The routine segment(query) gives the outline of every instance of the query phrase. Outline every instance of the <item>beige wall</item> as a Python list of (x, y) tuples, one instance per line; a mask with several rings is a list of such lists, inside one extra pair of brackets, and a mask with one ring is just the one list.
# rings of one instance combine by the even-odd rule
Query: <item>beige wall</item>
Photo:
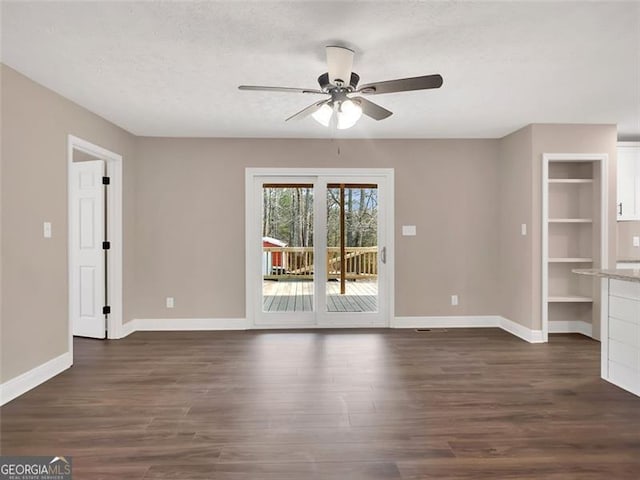
[[(535, 124), (533, 128), (533, 147), (532, 151), (533, 173), (533, 188), (532, 193), (533, 223), (531, 231), (533, 240), (532, 269), (533, 301), (532, 312), (534, 322), (534, 328), (541, 328), (541, 242), (534, 239), (541, 239), (541, 193), (542, 159), (543, 153), (607, 153), (609, 158), (608, 185), (609, 194), (608, 225), (609, 266), (615, 265), (616, 253), (616, 186), (617, 130), (615, 125), (579, 125)], [(600, 324), (598, 315), (594, 315), (593, 328), (593, 336), (599, 339)], [(600, 308), (597, 297), (594, 306), (594, 310)]]
[[(531, 329), (541, 329), (541, 268), (540, 217), (542, 152), (570, 153), (603, 152), (610, 154), (610, 197), (615, 200), (615, 127), (606, 125), (531, 125), (500, 140), (355, 140), (346, 141), (261, 139), (181, 139), (139, 138), (136, 165), (136, 269), (135, 318), (192, 317), (244, 318), (244, 168), (249, 167), (394, 167), (396, 174), (396, 316), (408, 316), (500, 314)], [(417, 224), (418, 237), (403, 237), (398, 234), (402, 224)], [(166, 295), (176, 298), (176, 308), (168, 311), (163, 305)], [(449, 306), (449, 295), (460, 294), (460, 307)], [(615, 236), (610, 237), (610, 261), (615, 257)], [(530, 232), (525, 237), (520, 235), (520, 224), (526, 223)], [(610, 231), (615, 233), (615, 216), (610, 218)]]
[(627, 221), (623, 222), (617, 222), (617, 259), (635, 259), (640, 261), (640, 247), (633, 247), (632, 241), (634, 236), (640, 236), (640, 221)]
[[(198, 317), (244, 318), (244, 171), (246, 167), (394, 167), (396, 175), (396, 316), (462, 315), (502, 315), (530, 328), (540, 329), (540, 160), (543, 152), (605, 152), (610, 154), (611, 262), (615, 257), (615, 127), (604, 125), (532, 125), (500, 140), (331, 140), (137, 138), (2, 65), (1, 233), (1, 381), (6, 381), (67, 351), (67, 176), (66, 141), (70, 133), (118, 153), (124, 156), (124, 318)], [(416, 224), (419, 236), (406, 238), (399, 235), (401, 224)], [(52, 221), (54, 236), (50, 240), (42, 239), (42, 221)], [(172, 311), (164, 308), (165, 296), (175, 296), (176, 306)], [(458, 308), (448, 305), (451, 293), (461, 296)], [(530, 226), (527, 237), (520, 236), (520, 223)]]
[[(1, 233), (2, 302), (1, 307), (1, 345), (2, 349), (0, 378), (3, 382), (35, 367), (67, 351), (68, 320), (67, 289), (67, 135), (72, 134), (123, 155), (125, 172), (124, 203), (133, 206), (132, 160), (135, 139), (132, 135), (32, 81), (6, 66), (1, 65), (2, 126)], [(124, 258), (125, 316), (129, 315), (133, 274), (132, 234), (134, 221), (131, 211), (126, 211), (124, 221)], [(43, 221), (52, 221), (53, 237), (47, 240), (42, 237)]]
[[(499, 282), (500, 290), (499, 313), (504, 317), (529, 328), (534, 328), (535, 323), (532, 314), (533, 289), (531, 271), (534, 238), (531, 234), (532, 216), (532, 164), (531, 160), (532, 144), (532, 126), (528, 126), (509, 135), (500, 140), (499, 149), (499, 198), (498, 202), (499, 220)], [(521, 224), (526, 224), (528, 231), (526, 237), (521, 234)]]
[[(396, 180), (396, 316), (435, 315), (495, 314), (497, 310), (497, 212), (495, 206), (498, 200), (497, 140), (354, 140), (338, 142), (326, 140), (211, 139), (177, 139), (139, 138), (136, 162), (136, 264), (135, 316), (139, 318), (177, 317), (182, 318), (205, 317), (240, 318), (245, 317), (244, 230), (244, 167), (394, 167)], [(403, 223), (417, 225), (418, 237), (403, 237), (398, 234)], [(164, 305), (166, 295), (175, 297), (176, 307), (168, 311)], [(450, 294), (460, 294), (460, 307), (450, 307)]]
[[(609, 265), (613, 265), (616, 253), (615, 236), (616, 160), (616, 127), (612, 125), (575, 125), (535, 124), (524, 128), (500, 140), (500, 276), (501, 294), (500, 303), (502, 315), (531, 329), (541, 329), (541, 201), (542, 154), (547, 153), (607, 153), (609, 157), (608, 185), (609, 191)], [(528, 236), (523, 238), (520, 234), (520, 226), (523, 222), (528, 224)], [(599, 322), (596, 315), (593, 327), (595, 336), (599, 337)], [(597, 298), (594, 307), (598, 308)]]

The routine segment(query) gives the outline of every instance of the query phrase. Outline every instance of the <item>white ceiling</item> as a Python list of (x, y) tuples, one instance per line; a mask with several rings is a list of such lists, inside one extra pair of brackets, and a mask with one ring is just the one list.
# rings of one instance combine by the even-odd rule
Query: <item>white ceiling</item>
[[(640, 2), (365, 2), (361, 1), (275, 2), (2, 2), (2, 62), (139, 136), (423, 138), (452, 137), (500, 137), (528, 123), (617, 123), (620, 137), (640, 136)], [(283, 119), (313, 102), (316, 97), (298, 94), (238, 92), (238, 84), (278, 85), (316, 88), (316, 77), (326, 70), (323, 47), (327, 44), (344, 44), (357, 50), (353, 69), (367, 82), (436, 73), (444, 76), (444, 86), (439, 90), (393, 94), (369, 97), (395, 113), (381, 123), (365, 117), (349, 131), (331, 131), (310, 118), (287, 124)]]

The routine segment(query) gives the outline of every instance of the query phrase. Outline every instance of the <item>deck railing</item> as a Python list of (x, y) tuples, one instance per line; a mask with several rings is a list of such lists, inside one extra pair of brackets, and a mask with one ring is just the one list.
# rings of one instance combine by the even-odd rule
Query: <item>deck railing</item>
[[(304, 280), (313, 278), (314, 272), (314, 247), (263, 247), (263, 279), (297, 279)], [(350, 280), (376, 278), (378, 273), (378, 247), (345, 247), (345, 277)], [(341, 256), (339, 247), (327, 247), (327, 262), (326, 269), (328, 279), (340, 279)]]

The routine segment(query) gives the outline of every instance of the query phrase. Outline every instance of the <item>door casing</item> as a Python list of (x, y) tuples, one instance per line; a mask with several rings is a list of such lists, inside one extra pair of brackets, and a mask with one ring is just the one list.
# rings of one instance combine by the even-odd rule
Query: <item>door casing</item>
[[(344, 328), (367, 327), (389, 327), (394, 313), (394, 169), (325, 168), (247, 168), (245, 172), (245, 260), (246, 314), (248, 328)], [(255, 219), (261, 215), (261, 199), (256, 198), (257, 182), (268, 180), (271, 183), (298, 183), (304, 177), (324, 181), (329, 178), (333, 183), (337, 178), (346, 183), (370, 182), (375, 180), (382, 188), (383, 196), (379, 201), (384, 202), (383, 214), (379, 218), (379, 225), (386, 233), (386, 257), (384, 285), (380, 290), (386, 292), (385, 298), (379, 297), (380, 310), (383, 321), (373, 324), (366, 319), (367, 315), (360, 312), (344, 313), (333, 312), (329, 314), (322, 312), (313, 312), (309, 315), (303, 315), (307, 312), (295, 312), (301, 315), (293, 322), (286, 319), (287, 315), (279, 317), (273, 316), (274, 322), (256, 324), (260, 283), (255, 280), (261, 277), (261, 255), (256, 242), (260, 237), (259, 224)], [(320, 218), (324, 213), (324, 201), (314, 201), (314, 214)], [(321, 247), (325, 243), (321, 240), (317, 246)], [(289, 320), (293, 316), (288, 314)]]
[[(108, 285), (110, 313), (107, 320), (107, 338), (112, 339), (121, 338), (123, 334), (123, 228), (122, 198), (123, 166), (123, 157), (120, 155), (73, 135), (68, 135), (67, 141), (68, 201), (68, 219), (71, 219), (71, 202), (69, 185), (71, 180), (71, 168), (74, 150), (78, 150), (105, 161), (107, 174), (111, 179), (107, 199), (107, 222), (109, 240), (111, 244), (108, 256)], [(73, 328), (71, 315), (68, 314), (68, 350), (73, 355)], [(69, 247), (69, 236), (67, 240), (68, 250), (68, 273), (70, 281), (72, 254)], [(69, 306), (77, 299), (69, 287)], [(68, 226), (68, 235), (71, 235), (71, 225), (69, 221)]]

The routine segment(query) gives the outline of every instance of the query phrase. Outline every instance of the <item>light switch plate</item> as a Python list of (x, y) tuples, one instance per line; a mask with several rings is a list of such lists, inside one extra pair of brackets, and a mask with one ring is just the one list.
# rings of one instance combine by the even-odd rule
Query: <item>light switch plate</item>
[(46, 238), (51, 238), (52, 236), (52, 226), (51, 222), (44, 222), (43, 225), (43, 237)]
[(416, 226), (414, 225), (403, 225), (402, 228), (402, 235), (405, 236), (416, 236)]
[(640, 247), (640, 236), (634, 236), (633, 239), (633, 246), (636, 247)]
[(525, 223), (521, 224), (521, 234), (522, 236), (526, 236), (527, 234), (527, 224), (523, 224)]

